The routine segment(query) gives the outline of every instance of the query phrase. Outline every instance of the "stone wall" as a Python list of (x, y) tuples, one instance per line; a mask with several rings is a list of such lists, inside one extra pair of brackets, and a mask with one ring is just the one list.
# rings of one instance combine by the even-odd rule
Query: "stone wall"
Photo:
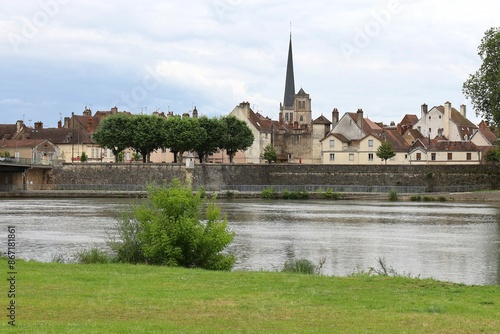
[(151, 182), (159, 183), (168, 182), (174, 178), (182, 180), (190, 179), (194, 187), (203, 186), (208, 190), (217, 190), (222, 189), (226, 186), (243, 185), (333, 185), (392, 186), (424, 186), (431, 191), (440, 187), (455, 186), (481, 186), (487, 189), (500, 189), (500, 167), (491, 165), (461, 166), (444, 165), (440, 166), (392, 165), (322, 165), (286, 164), (197, 164), (193, 170), (187, 170), (183, 165), (171, 164), (111, 164), (86, 164), (68, 165), (54, 168), (52, 180), (56, 184), (145, 184)]

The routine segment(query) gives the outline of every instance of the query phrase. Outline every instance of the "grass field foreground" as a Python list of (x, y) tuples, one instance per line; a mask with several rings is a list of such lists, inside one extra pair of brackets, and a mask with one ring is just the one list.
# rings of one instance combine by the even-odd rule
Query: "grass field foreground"
[[(500, 333), (500, 286), (468, 286), (430, 280), (378, 276), (332, 277), (274, 272), (220, 272), (139, 265), (116, 264), (94, 265), (45, 263), (18, 261), (17, 266), (16, 307), (16, 327), (9, 326), (6, 315), (0, 326), (0, 333), (27, 333)], [(0, 302), (5, 314), (9, 301), (5, 293)], [(3, 290), (8, 291), (6, 282)]]

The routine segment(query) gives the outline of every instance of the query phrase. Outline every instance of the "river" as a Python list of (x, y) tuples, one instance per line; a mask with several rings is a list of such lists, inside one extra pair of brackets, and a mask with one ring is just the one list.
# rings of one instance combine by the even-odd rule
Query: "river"
[[(237, 258), (235, 270), (280, 270), (286, 260), (306, 258), (318, 264), (324, 258), (321, 274), (345, 276), (357, 271), (365, 271), (372, 267), (377, 267), (377, 259), (381, 258), (399, 273), (467, 284), (484, 285), (500, 284), (500, 228), (498, 207), (491, 204), (346, 201), (309, 200), (303, 201), (263, 200), (217, 200), (223, 212), (227, 214), (230, 228), (236, 232), (236, 238), (227, 251), (234, 252)], [(106, 243), (114, 232), (119, 213), (130, 208), (140, 200), (132, 199), (0, 199), (0, 208), (2, 215), (0, 219), (0, 245), (7, 246), (7, 226), (16, 226), (17, 257), (47, 262), (60, 257), (72, 261), (76, 252), (93, 247), (107, 248)]]

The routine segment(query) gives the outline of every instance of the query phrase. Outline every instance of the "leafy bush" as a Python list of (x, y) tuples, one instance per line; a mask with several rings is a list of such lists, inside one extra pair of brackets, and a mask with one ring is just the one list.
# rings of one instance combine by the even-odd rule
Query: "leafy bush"
[(392, 201), (397, 201), (398, 199), (398, 195), (397, 191), (393, 189), (389, 193), (389, 200)]
[(284, 265), (282, 272), (296, 273), (309, 274), (315, 274), (316, 272), (316, 266), (310, 260), (304, 259), (295, 259), (293, 260), (287, 260)]
[[(233, 240), (235, 234), (227, 228), (227, 219), (221, 219), (221, 213), (219, 208), (215, 203), (215, 196), (205, 210), (205, 217), (202, 217), (202, 207), (204, 203), (202, 199), (202, 191), (193, 192), (192, 188), (181, 184), (176, 178), (168, 187), (150, 186), (146, 203), (136, 208), (129, 217), (122, 218), (119, 230), (119, 241), (111, 241), (111, 247), (117, 254), (118, 261), (135, 263), (142, 262), (157, 265), (179, 266), (191, 268), (195, 267), (213, 270), (231, 270), (235, 261), (234, 255), (228, 255), (221, 253)], [(205, 218), (204, 223), (201, 218)]]
[(112, 262), (112, 258), (110, 255), (103, 251), (97, 248), (92, 248), (88, 250), (84, 250), (78, 253), (77, 254), (76, 259), (77, 257), (77, 262), (84, 264), (108, 263)]
[(425, 202), (431, 202), (435, 201), (435, 198), (431, 196), (423, 196), (422, 200)]
[(341, 198), (341, 194), (339, 193), (334, 192), (334, 189), (330, 188), (329, 188), (324, 192), (324, 196), (325, 198), (337, 200)]
[(275, 194), (274, 190), (272, 186), (270, 187), (268, 187), (262, 190), (261, 195), (261, 197), (266, 199), (275, 198), (276, 196), (276, 192)]
[(445, 196), (439, 196), (438, 199), (439, 202), (446, 202), (447, 200)]
[(305, 190), (301, 191), (295, 191), (289, 192), (289, 191), (285, 189), (282, 195), (283, 199), (308, 199), (309, 197), (309, 193), (306, 191)]
[(410, 198), (411, 201), (420, 201), (422, 200), (422, 196), (418, 195), (412, 195)]

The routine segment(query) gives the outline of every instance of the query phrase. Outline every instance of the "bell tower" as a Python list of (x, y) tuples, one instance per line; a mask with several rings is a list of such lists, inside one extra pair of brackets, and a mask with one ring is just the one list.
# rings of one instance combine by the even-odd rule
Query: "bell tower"
[(292, 48), (292, 44), (291, 33), (290, 36), (288, 55), (287, 66), (286, 72), (285, 87), (283, 103), (280, 106), (280, 112), (279, 119), (280, 123), (292, 123), (295, 121), (294, 116), (294, 105), (295, 89), (294, 78), (293, 63)]

